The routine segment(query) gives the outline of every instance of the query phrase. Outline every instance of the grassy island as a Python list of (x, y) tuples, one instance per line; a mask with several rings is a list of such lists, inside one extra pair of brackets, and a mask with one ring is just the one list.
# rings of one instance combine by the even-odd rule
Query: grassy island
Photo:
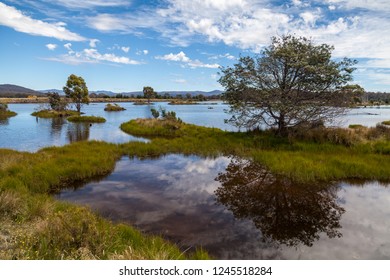
[(110, 111), (108, 112), (117, 111), (121, 111), (126, 110), (126, 109), (122, 107), (117, 104), (113, 104), (109, 103), (105, 106), (104, 111)]
[(58, 111), (54, 110), (43, 110), (35, 112), (34, 112), (30, 115), (42, 118), (48, 118), (65, 117), (74, 116), (78, 116), (79, 114), (77, 111), (69, 110)]
[(176, 246), (161, 238), (142, 234), (129, 225), (113, 223), (101, 218), (88, 208), (57, 201), (51, 195), (64, 188), (71, 187), (78, 182), (87, 182), (99, 176), (108, 175), (114, 168), (116, 161), (125, 155), (133, 157), (159, 156), (171, 153), (206, 156), (235, 156), (249, 158), (263, 165), (274, 174), (292, 181), (311, 183), (352, 179), (390, 181), (390, 128), (382, 125), (373, 128), (343, 129), (320, 128), (302, 133), (297, 132), (289, 138), (276, 137), (273, 131), (229, 132), (218, 129), (187, 124), (177, 120), (151, 119), (136, 119), (120, 125), (123, 131), (136, 136), (145, 136), (151, 139), (149, 143), (137, 142), (130, 142), (122, 144), (112, 144), (96, 141), (77, 142), (61, 147), (50, 147), (42, 149), (35, 153), (27, 153), (4, 149), (0, 149), (0, 241), (1, 246), (0, 259), (169, 259), (208, 258), (208, 254), (200, 250), (184, 253)]
[(12, 117), (17, 115), (17, 113), (9, 110), (7, 104), (0, 103), (0, 118), (5, 118)]
[(67, 120), (71, 122), (80, 122), (97, 123), (102, 123), (106, 122), (106, 119), (102, 117), (92, 116), (72, 116), (67, 118)]

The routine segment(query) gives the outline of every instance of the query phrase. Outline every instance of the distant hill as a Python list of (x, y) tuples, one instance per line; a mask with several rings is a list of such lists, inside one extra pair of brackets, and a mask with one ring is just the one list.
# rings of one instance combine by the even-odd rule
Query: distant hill
[(9, 84), (1, 84), (0, 87), (0, 97), (26, 97), (30, 95), (43, 96), (44, 94), (40, 92), (27, 88), (20, 86)]

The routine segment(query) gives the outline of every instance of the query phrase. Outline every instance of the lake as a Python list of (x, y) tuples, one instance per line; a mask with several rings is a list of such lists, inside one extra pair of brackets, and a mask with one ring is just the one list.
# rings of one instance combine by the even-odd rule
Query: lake
[[(93, 103), (81, 109), (87, 115), (102, 116), (107, 120), (106, 123), (98, 124), (94, 124), (90, 127), (88, 124), (70, 123), (64, 118), (49, 119), (37, 118), (30, 115), (33, 111), (39, 107), (39, 104), (9, 104), (10, 110), (17, 112), (17, 116), (4, 120), (0, 120), (0, 148), (6, 148), (24, 151), (34, 152), (44, 147), (51, 146), (61, 146), (75, 141), (86, 140), (100, 140), (115, 143), (122, 143), (130, 141), (146, 141), (145, 139), (133, 137), (121, 131), (119, 127), (121, 123), (137, 118), (151, 117), (150, 109), (162, 107), (169, 111), (175, 111), (180, 118), (185, 122), (210, 127), (220, 128), (224, 130), (235, 131), (236, 128), (224, 122), (230, 116), (224, 112), (229, 107), (221, 102), (211, 105), (208, 103), (197, 105), (169, 105), (165, 102), (157, 103), (154, 105), (136, 105), (130, 103), (119, 103), (128, 110), (119, 112), (108, 112), (104, 111), (105, 103)], [(361, 124), (367, 126), (374, 126), (379, 122), (386, 120), (390, 120), (390, 106), (383, 106), (379, 107), (373, 107), (353, 109), (337, 123), (341, 126), (347, 126), (350, 124)]]
[(112, 174), (100, 181), (87, 183), (68, 190), (64, 190), (56, 196), (62, 200), (89, 206), (111, 220), (129, 223), (144, 232), (160, 235), (176, 243), (184, 250), (202, 247), (217, 259), (390, 259), (390, 206), (390, 185), (376, 182), (338, 182), (302, 185), (290, 182), (285, 178), (276, 178), (262, 166), (251, 161), (233, 157), (204, 158), (172, 154), (155, 159), (144, 159), (123, 157), (117, 164)]
[[(56, 196), (60, 199), (90, 206), (108, 219), (129, 223), (144, 232), (161, 235), (177, 244), (183, 250), (190, 250), (200, 246), (206, 249), (214, 257), (220, 259), (390, 259), (390, 206), (390, 185), (376, 182), (333, 182), (308, 185), (297, 184), (285, 178), (277, 178), (261, 165), (243, 159), (230, 157), (205, 158), (172, 154), (155, 159), (122, 157), (117, 163), (114, 171), (106, 178), (64, 190)], [(168, 111), (174, 111), (184, 122), (233, 131), (237, 129), (225, 123), (227, 105), (220, 102), (216, 104), (186, 105), (170, 105), (163, 103), (142, 106), (131, 103), (120, 103), (128, 110), (119, 112), (104, 112), (105, 103), (90, 104), (81, 110), (87, 115), (103, 116), (108, 122), (101, 124), (73, 124), (62, 118), (44, 119), (31, 116), (38, 104), (9, 104), (10, 110), (19, 113), (16, 117), (0, 120), (0, 147), (33, 152), (48, 146), (61, 146), (75, 141), (92, 140), (101, 140), (114, 143), (149, 140), (130, 136), (119, 129), (120, 124), (131, 119), (151, 117), (150, 109), (162, 106)], [(344, 127), (350, 124), (360, 124), (373, 127), (379, 122), (390, 119), (390, 106), (353, 109), (339, 120), (338, 124)]]

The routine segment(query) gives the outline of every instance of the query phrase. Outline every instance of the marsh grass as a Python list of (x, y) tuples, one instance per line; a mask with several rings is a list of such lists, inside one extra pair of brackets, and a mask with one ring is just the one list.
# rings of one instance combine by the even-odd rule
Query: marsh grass
[(51, 110), (39, 110), (41, 111), (34, 112), (30, 115), (42, 118), (51, 118), (62, 117), (77, 116), (81, 114), (76, 111), (70, 110), (59, 111)]
[(382, 124), (385, 125), (390, 126), (390, 120), (386, 121), (383, 121)]
[(102, 123), (106, 122), (106, 119), (102, 117), (92, 116), (71, 116), (67, 118), (68, 121), (73, 122), (80, 122), (97, 123)]
[(121, 111), (126, 110), (126, 109), (122, 107), (117, 104), (114, 103), (114, 104), (109, 103), (105, 106), (104, 111), (114, 112), (117, 111)]
[(145, 235), (127, 225), (115, 224), (103, 219), (89, 209), (57, 201), (49, 195), (65, 188), (69, 188), (97, 177), (107, 175), (114, 169), (116, 161), (124, 155), (132, 157), (156, 157), (171, 153), (192, 154), (211, 157), (232, 155), (249, 158), (264, 165), (276, 175), (281, 175), (295, 181), (315, 184), (320, 181), (360, 179), (390, 181), (390, 162), (387, 158), (390, 154), (390, 129), (383, 124), (373, 128), (318, 130), (288, 138), (277, 137), (269, 131), (229, 132), (214, 128), (209, 128), (192, 125), (173, 120), (140, 119), (121, 124), (122, 130), (136, 136), (145, 136), (151, 139), (149, 143), (131, 142), (118, 145), (98, 141), (78, 142), (62, 147), (51, 147), (42, 149), (35, 153), (29, 153), (0, 149), (0, 222), (2, 226), (0, 232), (1, 248), (0, 258), (9, 259), (162, 259), (210, 258), (204, 251), (177, 247), (159, 237)]

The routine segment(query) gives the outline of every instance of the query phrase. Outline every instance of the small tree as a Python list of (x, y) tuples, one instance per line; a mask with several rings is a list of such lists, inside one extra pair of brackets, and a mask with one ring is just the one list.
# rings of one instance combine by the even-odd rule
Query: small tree
[(70, 98), (75, 104), (77, 110), (80, 114), (82, 104), (89, 104), (88, 89), (85, 82), (83, 78), (73, 74), (69, 76), (65, 87), (63, 87), (63, 90), (67, 98)]
[(61, 99), (60, 95), (56, 92), (49, 92), (47, 95), (49, 100), (49, 104), (51, 109), (57, 111), (61, 111), (66, 110), (67, 105), (68, 105), (66, 100), (65, 99)]
[(159, 118), (160, 115), (159, 111), (153, 108), (152, 107), (151, 112), (152, 116), (156, 119)]
[(225, 88), (224, 99), (230, 104), (230, 112), (234, 116), (229, 121), (236, 125), (251, 128), (261, 125), (276, 127), (277, 135), (286, 135), (290, 127), (305, 126), (331, 120), (343, 113), (351, 101), (350, 96), (341, 90), (352, 79), (353, 65), (357, 62), (346, 58), (335, 62), (331, 58), (333, 47), (326, 44), (314, 45), (312, 41), (303, 37), (296, 37), (288, 35), (280, 38), (272, 37), (272, 43), (256, 57), (241, 57), (234, 67), (221, 68), (222, 73), (219, 81)]
[(149, 86), (145, 86), (143, 89), (144, 98), (147, 98), (148, 99), (148, 103), (150, 103), (150, 99), (154, 97), (155, 97), (156, 93), (155, 93), (153, 88)]

